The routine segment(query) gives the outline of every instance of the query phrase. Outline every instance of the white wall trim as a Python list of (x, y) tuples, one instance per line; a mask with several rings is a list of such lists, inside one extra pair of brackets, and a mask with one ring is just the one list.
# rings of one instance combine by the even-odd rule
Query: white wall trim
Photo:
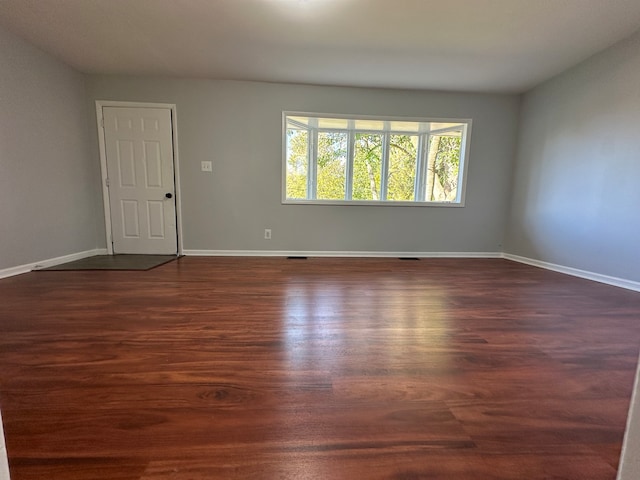
[(640, 412), (640, 359), (639, 359), (633, 388), (623, 441), (620, 458), (617, 480), (632, 480), (637, 477), (640, 472), (640, 461), (637, 456), (638, 447), (640, 444), (640, 422), (636, 419)]
[(111, 225), (111, 212), (109, 200), (109, 190), (106, 184), (106, 180), (108, 177), (106, 157), (106, 152), (105, 137), (103, 125), (103, 107), (155, 108), (162, 108), (169, 109), (171, 113), (173, 151), (176, 212), (176, 220), (178, 255), (183, 255), (182, 211), (180, 181), (180, 170), (177, 125), (177, 111), (176, 104), (109, 101), (96, 100), (96, 113), (100, 162), (101, 166), (101, 178), (103, 197), (103, 203), (105, 218), (105, 232), (107, 248), (107, 254), (113, 255), (113, 251)]
[(282, 257), (295, 256), (318, 257), (365, 257), (378, 258), (401, 257), (434, 258), (502, 258), (502, 252), (392, 252), (370, 251), (287, 251), (265, 250), (196, 250), (188, 249), (183, 251), (183, 254), (189, 256), (230, 256), (245, 257), (249, 256), (260, 257)]
[(97, 255), (104, 255), (108, 254), (106, 247), (99, 249), (95, 249), (62, 256), (13, 267), (0, 270), (0, 279), (30, 272), (31, 271), (49, 267)]
[(640, 292), (640, 282), (633, 281), (592, 272), (555, 264), (534, 259), (506, 253), (504, 253), (503, 258), (516, 262), (525, 264), (553, 271), (594, 281), (626, 289)]
[(0, 480), (10, 480), (8, 462), (8, 457), (6, 447), (5, 439), (3, 429), (1, 412), (0, 414)]

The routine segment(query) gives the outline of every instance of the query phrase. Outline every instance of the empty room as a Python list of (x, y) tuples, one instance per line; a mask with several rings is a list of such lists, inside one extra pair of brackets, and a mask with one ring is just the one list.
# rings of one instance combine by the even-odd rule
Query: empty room
[(0, 480), (416, 479), (527, 480), (637, 480), (640, 476), (640, 78), (640, 2), (627, 0), (451, 0), (1, 0), (0, 9)]

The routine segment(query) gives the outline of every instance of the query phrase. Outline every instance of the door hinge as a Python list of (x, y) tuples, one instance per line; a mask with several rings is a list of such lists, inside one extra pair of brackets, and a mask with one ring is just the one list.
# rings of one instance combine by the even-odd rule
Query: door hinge
[(100, 126), (103, 130), (105, 126), (104, 120), (104, 117), (100, 117)]
[(106, 178), (105, 181), (105, 186), (108, 187), (110, 186), (109, 178)]

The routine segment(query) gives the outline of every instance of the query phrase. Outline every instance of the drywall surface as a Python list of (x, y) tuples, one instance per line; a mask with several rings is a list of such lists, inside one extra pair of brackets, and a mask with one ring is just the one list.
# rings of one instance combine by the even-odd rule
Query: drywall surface
[(47, 54), (37, 49), (4, 29), (0, 28), (0, 182), (0, 270), (7, 268), (96, 248), (96, 209), (101, 208), (94, 191), (99, 185), (99, 164), (91, 156), (87, 118), (86, 100), (83, 76)]
[[(179, 148), (184, 244), (186, 250), (413, 252), (501, 252), (516, 135), (519, 97), (511, 95), (480, 95), (291, 85), (248, 82), (109, 76), (88, 76), (87, 89), (90, 104), (100, 100), (168, 103), (176, 104)], [(440, 207), (285, 205), (281, 204), (282, 174), (282, 111), (414, 117), (472, 118), (473, 122), (465, 208)], [(201, 171), (201, 161), (212, 161), (214, 170), (210, 173)], [(272, 240), (264, 240), (265, 228), (272, 229)]]
[(514, 172), (512, 201), (505, 252), (543, 261), (633, 281), (640, 280), (640, 32), (531, 91), (524, 96), (521, 114), (517, 160)]

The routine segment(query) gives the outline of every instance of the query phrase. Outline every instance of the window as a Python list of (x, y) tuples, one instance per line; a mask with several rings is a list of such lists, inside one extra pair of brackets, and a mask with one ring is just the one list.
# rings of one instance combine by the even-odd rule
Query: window
[(325, 116), (284, 112), (284, 132), (283, 203), (367, 204), (424, 205), (428, 204), (447, 205), (462, 205), (464, 197), (464, 177), (468, 140), (471, 124), (471, 120), (419, 120), (413, 121), (384, 118)]

